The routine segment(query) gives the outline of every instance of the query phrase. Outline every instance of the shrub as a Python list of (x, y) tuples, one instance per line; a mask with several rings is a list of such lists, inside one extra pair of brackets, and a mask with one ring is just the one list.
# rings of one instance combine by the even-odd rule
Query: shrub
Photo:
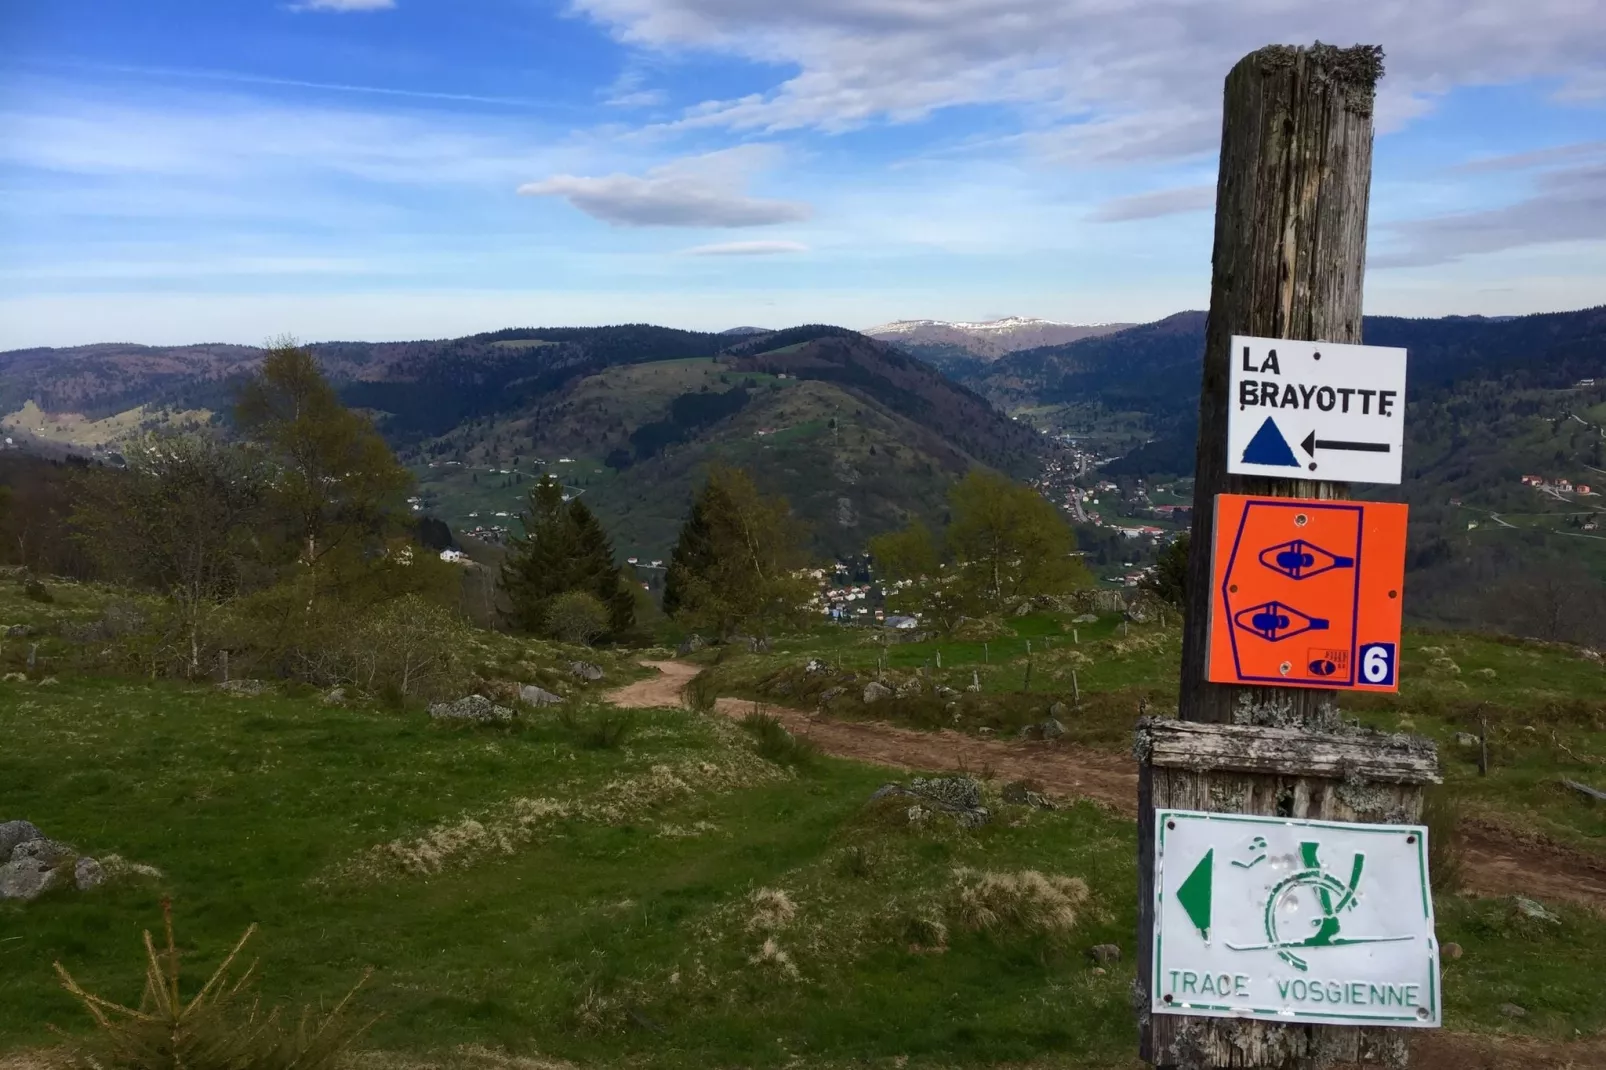
[(561, 641), (589, 645), (609, 629), (609, 609), (595, 596), (585, 591), (571, 590), (556, 596), (548, 607), (544, 622), (547, 634)]
[(955, 871), (955, 912), (962, 925), (975, 931), (1009, 932), (1053, 938), (1065, 936), (1077, 926), (1080, 910), (1091, 896), (1086, 885), (1080, 878), (1044, 874), (1034, 870), (1012, 872), (960, 870)]
[(352, 1044), (377, 1018), (359, 1021), (350, 1014), (352, 1000), (367, 978), (367, 973), (326, 1016), (305, 1007), (294, 1024), (282, 1020), (280, 1007), (265, 1012), (254, 990), (255, 963), (236, 976), (234, 963), (257, 928), (253, 923), (202, 988), (187, 999), (181, 994), (178, 952), (174, 942), (170, 903), (163, 901), (166, 949), (158, 951), (148, 930), (143, 934), (147, 961), (144, 997), (136, 1010), (86, 992), (58, 961), (54, 966), (65, 989), (81, 1003), (100, 1028), (72, 1054), (73, 1065), (89, 1070), (172, 1070), (324, 1070), (338, 1064)]
[(786, 729), (779, 719), (756, 708), (738, 723), (754, 737), (758, 754), (767, 760), (784, 767), (797, 768), (811, 766), (819, 756), (821, 750), (813, 741), (795, 736)]
[(51, 592), (38, 579), (30, 579), (25, 582), (23, 592), (25, 597), (33, 601), (45, 604), (53, 603), (55, 599)]

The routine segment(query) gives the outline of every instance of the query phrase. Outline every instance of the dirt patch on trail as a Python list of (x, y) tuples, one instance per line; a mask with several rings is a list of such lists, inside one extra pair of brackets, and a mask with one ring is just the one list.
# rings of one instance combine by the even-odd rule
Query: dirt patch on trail
[[(817, 713), (764, 704), (763, 709), (783, 722), (792, 733), (812, 739), (827, 754), (911, 771), (960, 771), (1007, 780), (1037, 780), (1051, 796), (1091, 798), (1127, 815), (1136, 815), (1136, 764), (1123, 755), (1056, 743), (983, 739), (950, 730), (921, 731), (878, 722), (837, 721)], [(1463, 825), (1464, 877), (1468, 892), (1485, 896), (1523, 895), (1606, 910), (1606, 860), (1559, 845), (1525, 840), (1518, 832), (1473, 819)], [(609, 693), (607, 699), (623, 707), (675, 707), (683, 704), (682, 690), (701, 669), (693, 663), (669, 660), (642, 662), (659, 673)], [(752, 701), (721, 697), (715, 708), (726, 716), (739, 717), (754, 710)]]
[[(1476, 819), (1462, 822), (1459, 829), (1462, 838), (1463, 882), (1467, 891), (1479, 896), (1523, 895), (1543, 901), (1567, 901), (1606, 911), (1606, 859), (1554, 843), (1523, 838), (1519, 831), (1504, 829), (1491, 822)], [(1606, 1066), (1605, 1058), (1597, 1065)]]
[(658, 671), (655, 675), (608, 692), (605, 697), (610, 703), (625, 708), (673, 708), (683, 705), (683, 689), (701, 670), (700, 666), (685, 662), (667, 660), (640, 662), (644, 666)]
[[(812, 712), (763, 704), (763, 711), (779, 719), (793, 734), (810, 739), (829, 755), (912, 771), (960, 771), (1007, 780), (1037, 780), (1051, 796), (1091, 798), (1127, 814), (1136, 814), (1137, 769), (1129, 759), (1072, 745), (988, 740), (949, 730), (927, 731), (904, 728), (880, 722), (839, 721)], [(638, 708), (682, 705), (682, 689), (701, 669), (684, 661), (643, 662), (660, 674), (619, 689), (606, 696), (617, 705)], [(722, 697), (715, 706), (719, 713), (737, 718), (754, 710), (753, 701)]]
[(1606, 1039), (1598, 1037), (1559, 1043), (1521, 1037), (1435, 1031), (1418, 1035), (1412, 1039), (1410, 1065), (1415, 1070), (1584, 1070), (1606, 1066)]

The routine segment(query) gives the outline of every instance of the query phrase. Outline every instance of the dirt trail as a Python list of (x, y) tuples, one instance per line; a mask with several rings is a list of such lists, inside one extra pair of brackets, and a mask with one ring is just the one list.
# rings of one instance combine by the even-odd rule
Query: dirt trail
[[(901, 769), (928, 771), (966, 771), (1007, 780), (1038, 780), (1050, 796), (1091, 798), (1127, 815), (1136, 815), (1136, 765), (1124, 756), (1077, 746), (983, 739), (950, 730), (926, 731), (903, 728), (881, 722), (837, 721), (816, 713), (765, 704), (763, 708), (795, 734), (810, 738), (828, 754)], [(1464, 877), (1467, 891), (1484, 896), (1523, 895), (1606, 910), (1606, 860), (1551, 845), (1526, 842), (1485, 822), (1468, 822), (1463, 829)], [(701, 668), (685, 661), (643, 661), (659, 674), (608, 693), (609, 700), (624, 708), (681, 706), (682, 690)], [(720, 698), (715, 709), (726, 716), (741, 716), (755, 707), (748, 699)]]
[[(965, 771), (1007, 780), (1037, 780), (1051, 796), (1091, 798), (1110, 805), (1124, 813), (1135, 814), (1137, 779), (1134, 763), (1121, 757), (1079, 747), (986, 740), (949, 730), (926, 731), (903, 728), (880, 722), (836, 721), (815, 713), (764, 704), (764, 711), (778, 718), (793, 734), (811, 739), (827, 754), (896, 768), (923, 771)], [(681, 690), (701, 667), (677, 661), (643, 662), (661, 673), (617, 690), (607, 696), (616, 705), (634, 708), (681, 705)], [(754, 710), (753, 701), (722, 697), (715, 705), (718, 713), (738, 717)]]

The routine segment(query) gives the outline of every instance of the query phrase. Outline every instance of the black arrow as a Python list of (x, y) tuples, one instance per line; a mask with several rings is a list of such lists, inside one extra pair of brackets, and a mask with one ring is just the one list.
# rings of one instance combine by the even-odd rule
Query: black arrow
[(1339, 450), (1386, 453), (1391, 451), (1391, 445), (1387, 443), (1347, 441), (1343, 440), (1317, 440), (1314, 430), (1301, 443), (1302, 448), (1313, 458), (1317, 449)]

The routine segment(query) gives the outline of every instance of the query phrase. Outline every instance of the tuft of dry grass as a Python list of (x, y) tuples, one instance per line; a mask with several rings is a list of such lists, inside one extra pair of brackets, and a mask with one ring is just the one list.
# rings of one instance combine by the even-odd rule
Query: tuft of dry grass
[(953, 910), (961, 925), (974, 931), (1011, 932), (1054, 938), (1066, 935), (1076, 927), (1082, 909), (1091, 897), (1088, 887), (1080, 878), (1044, 874), (1033, 869), (1013, 872), (981, 871), (962, 868), (954, 871)]
[(781, 889), (760, 888), (751, 894), (750, 899), (752, 910), (746, 926), (751, 931), (757, 930), (770, 931), (781, 929), (791, 922), (796, 913), (796, 905), (786, 892)]

